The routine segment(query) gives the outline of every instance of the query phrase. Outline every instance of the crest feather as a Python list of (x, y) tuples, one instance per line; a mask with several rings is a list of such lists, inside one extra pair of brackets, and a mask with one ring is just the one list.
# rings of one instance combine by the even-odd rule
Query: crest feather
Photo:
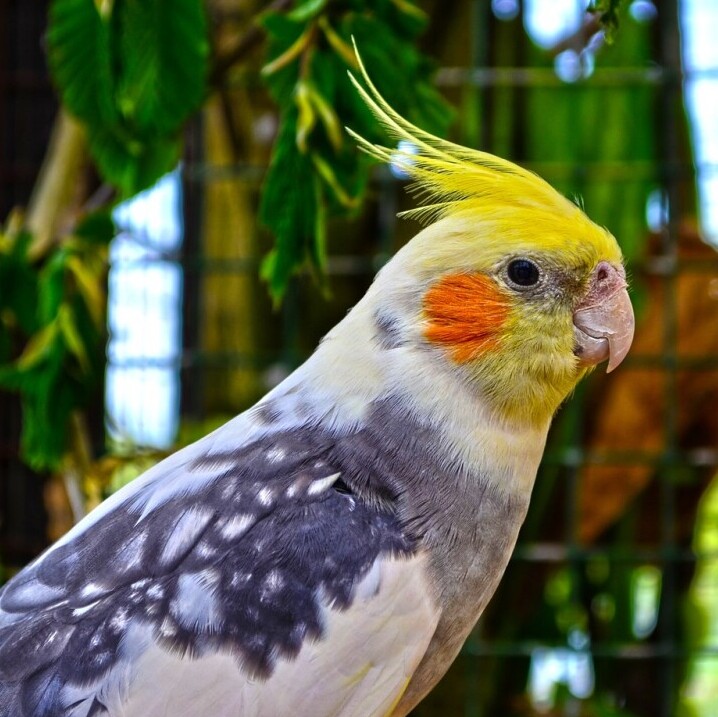
[(396, 112), (380, 93), (369, 77), (353, 40), (358, 65), (366, 88), (349, 72), (349, 77), (362, 98), (380, 123), (391, 136), (410, 143), (417, 151), (411, 152), (398, 148), (389, 148), (369, 142), (348, 127), (348, 132), (357, 142), (360, 149), (378, 160), (396, 165), (414, 180), (413, 194), (417, 195), (423, 206), (401, 213), (419, 219), (434, 219), (460, 211), (486, 207), (488, 203), (508, 207), (573, 214), (578, 208), (538, 175), (509, 161), (483, 151), (471, 149), (439, 138), (417, 127)]

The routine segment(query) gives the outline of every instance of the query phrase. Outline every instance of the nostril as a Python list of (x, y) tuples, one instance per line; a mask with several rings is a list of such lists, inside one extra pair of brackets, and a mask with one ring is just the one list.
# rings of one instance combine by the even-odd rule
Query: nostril
[(608, 272), (606, 268), (605, 267), (601, 267), (598, 272), (597, 275), (597, 280), (600, 282), (605, 281), (608, 277)]

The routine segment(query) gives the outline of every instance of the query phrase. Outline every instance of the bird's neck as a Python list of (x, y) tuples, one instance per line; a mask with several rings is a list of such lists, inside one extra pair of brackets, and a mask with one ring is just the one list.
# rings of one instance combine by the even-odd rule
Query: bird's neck
[(302, 370), (311, 395), (315, 395), (326, 411), (332, 411), (331, 420), (339, 432), (359, 427), (377, 413), (378, 407), (390, 404), (398, 409), (393, 420), (400, 422), (397, 431), (407, 433), (419, 425), (433, 432), (445, 464), (487, 477), (492, 493), (508, 496), (529, 496), (542, 454), (550, 422), (550, 412), (543, 420), (530, 422), (506, 418), (468, 378), (408, 336), (396, 317), (382, 313), (368, 302), (362, 302), (329, 334)]

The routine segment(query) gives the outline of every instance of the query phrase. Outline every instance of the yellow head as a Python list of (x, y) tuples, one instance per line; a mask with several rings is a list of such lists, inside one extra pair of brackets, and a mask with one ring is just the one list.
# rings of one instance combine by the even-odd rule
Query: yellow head
[(590, 366), (608, 358), (610, 371), (624, 358), (633, 336), (633, 315), (627, 293), (621, 252), (613, 235), (591, 222), (583, 211), (535, 174), (508, 161), (438, 139), (410, 124), (390, 107), (375, 88), (359, 62), (368, 90), (352, 79), (372, 111), (392, 135), (409, 144), (411, 151), (400, 151), (372, 144), (353, 133), (361, 148), (376, 158), (398, 165), (414, 179), (418, 194), (426, 201), (423, 206), (406, 214), (435, 220), (396, 256), (389, 272), (397, 283), (404, 284), (399, 273), (409, 277), (419, 293), (412, 319), (418, 326), (417, 339), (439, 353), (481, 390), (494, 408), (507, 418), (532, 423), (547, 421)]

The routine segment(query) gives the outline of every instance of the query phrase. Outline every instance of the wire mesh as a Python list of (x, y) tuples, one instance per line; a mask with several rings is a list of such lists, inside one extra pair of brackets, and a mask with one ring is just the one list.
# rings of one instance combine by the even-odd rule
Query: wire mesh
[[(45, 68), (42, 48), (39, 42), (26, 43), (28, 37), (40, 38), (44, 28), (47, 2), (25, 3), (20, 0), (9, 0), (0, 4), (0, 216), (3, 222), (13, 207), (27, 203), (49, 138), (56, 103)], [(46, 543), (45, 528), (46, 518), (42, 505), (43, 480), (18, 459), (18, 447), (21, 428), (20, 401), (13, 395), (0, 390), (0, 526), (1, 571), (8, 565), (23, 565), (36, 556)]]
[[(466, 47), (458, 59), (445, 37), (434, 41), (444, 64), (436, 80), (458, 107), (457, 139), (522, 160), (554, 184), (590, 196), (593, 188), (608, 185), (617, 202), (639, 180), (658, 189), (660, 222), (653, 237), (630, 255), (641, 330), (651, 335), (632, 352), (618, 375), (583, 386), (559, 415), (546, 452), (527, 523), (498, 594), (444, 681), (417, 711), (416, 715), (631, 715), (662, 717), (677, 714), (715, 715), (718, 705), (709, 695), (711, 679), (718, 685), (718, 636), (712, 622), (718, 615), (718, 602), (710, 591), (711, 567), (718, 565), (718, 542), (710, 543), (712, 480), (718, 464), (716, 394), (718, 359), (709, 303), (718, 299), (718, 259), (701, 245), (683, 221), (695, 177), (716, 171), (711, 163), (694, 164), (686, 148), (681, 94), (688, 79), (718, 79), (718, 67), (686, 70), (680, 57), (678, 3), (661, 2), (650, 36), (650, 60), (638, 66), (602, 67), (600, 59), (592, 76), (561, 80), (552, 61), (529, 67), (528, 42), (519, 43), (521, 16), (514, 20), (510, 36), (493, 14), (490, 2), (457, 3)], [(218, 153), (211, 143), (218, 115), (210, 110), (189, 130), (182, 175), (182, 202), (172, 209), (183, 221), (183, 245), (115, 258), (114, 272), (153, 274), (153, 267), (181, 268), (182, 285), (164, 306), (178, 349), (159, 355), (140, 343), (133, 354), (108, 353), (109, 371), (163, 372), (176, 378), (183, 423), (208, 424), (245, 408), (305, 358), (323, 334), (360, 298), (378, 268), (416, 229), (396, 221), (396, 212), (408, 206), (401, 184), (385, 168), (375, 171), (368, 210), (354, 223), (335, 223), (328, 270), (332, 300), (326, 302), (309, 282), (295, 281), (280, 311), (275, 313), (256, 274), (269, 241), (253, 220), (268, 142), (254, 154)], [(649, 92), (654, 111), (651, 126), (644, 129), (655, 151), (651, 158), (586, 160), (579, 150), (571, 159), (552, 160), (532, 154), (524, 133), (533, 90), (576, 99), (586, 85), (602, 92), (606, 104), (614, 91)], [(592, 440), (604, 415), (597, 406), (625, 399), (623, 392), (640, 389), (636, 405), (628, 405), (649, 429), (613, 442)], [(596, 506), (585, 506), (587, 485), (606, 503), (617, 484), (629, 486), (587, 537), (586, 515), (596, 522)], [(249, 91), (241, 78), (227, 87), (229, 101), (241, 102)], [(259, 99), (254, 133), (272, 118)], [(518, 49), (504, 67), (500, 49), (513, 40)], [(705, 325), (685, 330), (698, 306)], [(3, 188), (18, 177), (0, 167)], [(706, 300), (688, 302), (686, 286)], [(643, 235), (649, 235), (643, 215), (635, 221)], [(619, 435), (624, 416), (610, 416)], [(574, 122), (600, 121), (577, 112)], [(128, 239), (143, 243), (137, 227)], [(500, 123), (502, 106), (510, 118)], [(604, 131), (621, 133), (619, 124)], [(218, 230), (213, 215), (225, 222)]]
[[(698, 666), (718, 671), (718, 643), (707, 634), (698, 640), (683, 607), (690, 600), (697, 573), (718, 556), (697, 551), (692, 531), (700, 501), (716, 468), (718, 456), (710, 430), (687, 428), (681, 413), (689, 374), (705, 381), (706, 395), (711, 396), (718, 356), (715, 350), (691, 351), (680, 324), (686, 321), (681, 282), (694, 280), (708, 286), (718, 272), (718, 262), (711, 252), (686, 253), (685, 186), (711, 166), (693, 166), (683, 142), (682, 92), (688, 74), (681, 63), (677, 4), (661, 3), (652, 34), (651, 60), (638, 66), (600, 67), (588, 79), (562, 80), (553, 65), (539, 67), (498, 65), (496, 27), (488, 3), (469, 3), (470, 43), (467, 66), (443, 66), (436, 79), (459, 108), (458, 139), (490, 149), (501, 142), (501, 127), (487, 125), (478, 112), (496, 109), (502, 91), (511, 91), (512, 113), (526, 111), (527, 92), (535, 90), (576, 96), (585, 82), (609, 99), (616, 90), (649, 91), (655, 113), (651, 133), (656, 154), (650, 159), (624, 158), (549, 160), (532, 156), (515, 128), (504, 140), (505, 153), (524, 161), (550, 181), (590, 196), (592, 187), (609, 184), (616, 197), (630, 190), (631, 182), (645, 181), (660, 190), (662, 219), (649, 248), (630, 252), (640, 320), (656, 322), (657, 341), (638, 346), (621, 371), (659, 389), (661, 404), (644, 406), (661, 438), (656, 442), (622, 440), (618, 445), (590, 443), (597, 394), (616, 399), (611, 378), (582, 388), (560, 415), (543, 461), (532, 509), (499, 593), (444, 681), (417, 711), (417, 715), (627, 714), (667, 717), (686, 709)], [(253, 225), (250, 251), (240, 256), (209, 252), (203, 242), (203, 203), (212, 184), (235, 181), (235, 189), (255, 202), (261, 174), (253, 163), (215, 164), (203, 152), (206, 137), (201, 126), (194, 129), (194, 153), (184, 168), (186, 230), (183, 263), (186, 296), (182, 388), (184, 410), (196, 417), (238, 408), (223, 400), (206, 401), (207, 386), (231, 384), (233, 371), (249, 371), (255, 394), (260, 394), (305, 358), (323, 333), (360, 297), (377, 268), (410, 236), (410, 229), (396, 221), (396, 211), (407, 206), (401, 185), (385, 168), (375, 171), (372, 205), (358, 226), (336, 225), (328, 270), (333, 297), (326, 305), (306, 282), (295, 282), (279, 314), (272, 314), (261, 287), (252, 282), (252, 341), (241, 351), (209, 348), (201, 324), (214, 319), (204, 311), (209, 276), (220, 282), (236, 275), (254, 277), (267, 241)], [(580, 507), (588, 469), (628, 476), (643, 475), (642, 484), (590, 540), (582, 533), (586, 507)], [(693, 77), (714, 78), (718, 67), (692, 70)], [(645, 303), (660, 301), (660, 311), (651, 313)], [(639, 223), (644, 235), (649, 232), (641, 215)], [(619, 125), (605, 131), (622, 132)]]

